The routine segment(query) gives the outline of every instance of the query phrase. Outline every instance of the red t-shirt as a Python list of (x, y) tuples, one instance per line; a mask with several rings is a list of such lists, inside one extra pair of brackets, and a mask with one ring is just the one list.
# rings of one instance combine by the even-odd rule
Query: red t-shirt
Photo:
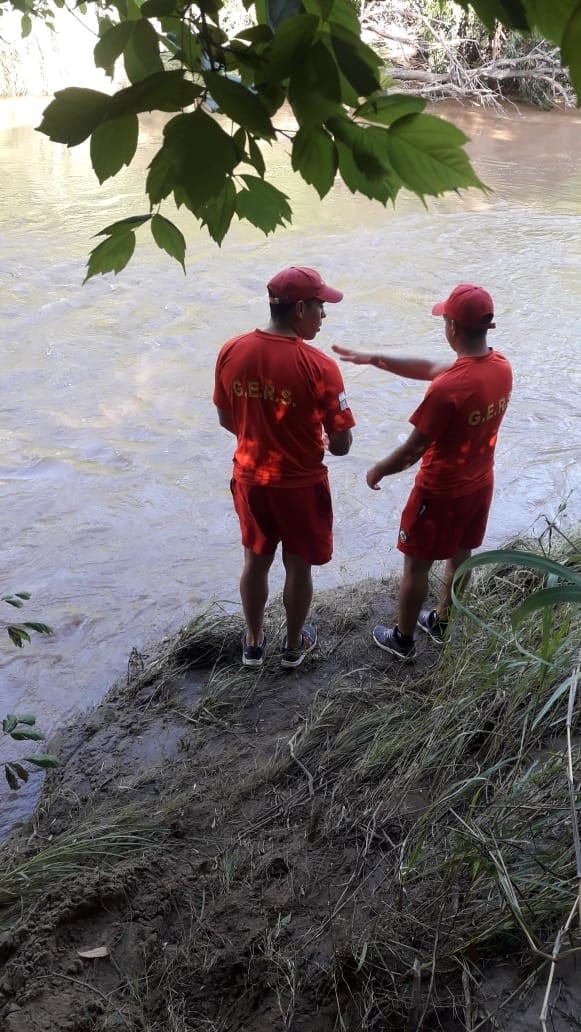
[(256, 329), (226, 342), (221, 348), (216, 363), (213, 401), (217, 408), (230, 411), (237, 438), (237, 445), (234, 457), (234, 478), (242, 483), (296, 487), (311, 485), (324, 480), (326, 473), (322, 435), (323, 428), (329, 435), (349, 429), (356, 424), (347, 402), (342, 377), (336, 362), (298, 337), (285, 337)]
[(415, 485), (432, 494), (456, 496), (466, 495), (492, 482), (493, 476), (494, 453), (499, 429), (509, 400), (512, 387), (512, 373), (509, 361), (491, 348), (487, 354), (479, 357), (461, 357), (447, 370), (433, 380), (421, 404), (411, 416), (409, 421), (432, 442), (424, 454)]

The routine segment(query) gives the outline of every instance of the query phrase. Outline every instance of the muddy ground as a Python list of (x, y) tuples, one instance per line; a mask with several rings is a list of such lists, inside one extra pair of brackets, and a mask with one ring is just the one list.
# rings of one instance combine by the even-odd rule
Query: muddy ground
[[(460, 964), (450, 964), (435, 978), (427, 963), (420, 917), (433, 889), (427, 882), (417, 900), (417, 959), (412, 962), (415, 932), (399, 943), (399, 930), (382, 927), (383, 952), (374, 946), (373, 922), (385, 922), (386, 904), (397, 913), (399, 887), (392, 879), (393, 858), (425, 803), (430, 787), (420, 785), (400, 800), (380, 827), (375, 813), (362, 834), (348, 792), (338, 808), (333, 771), (308, 767), (296, 754), (313, 706), (324, 719), (326, 696), (347, 686), (373, 709), (375, 684), (397, 699), (421, 678), (425, 686), (439, 658), (435, 645), (421, 640), (415, 667), (401, 666), (370, 644), (370, 626), (393, 618), (393, 586), (372, 581), (317, 598), (314, 612), (321, 644), (297, 671), (282, 671), (279, 661), (280, 610), (270, 613), (268, 658), (261, 672), (243, 670), (239, 663), (239, 621), (211, 611), (151, 656), (131, 655), (127, 680), (114, 686), (102, 704), (60, 733), (52, 744), (63, 766), (49, 775), (34, 819), (4, 848), (5, 877), (0, 876), (0, 1026), (4, 1032), (94, 1032), (132, 1030), (179, 1032), (334, 1032), (503, 1029), (512, 1032), (537, 1028), (547, 974), (535, 981), (535, 965), (517, 942), (497, 958), (473, 957), (481, 986)], [(555, 981), (549, 1029), (562, 1031), (581, 1027), (575, 965), (571, 962)], [(513, 993), (511, 1003), (500, 1013), (498, 1004)]]

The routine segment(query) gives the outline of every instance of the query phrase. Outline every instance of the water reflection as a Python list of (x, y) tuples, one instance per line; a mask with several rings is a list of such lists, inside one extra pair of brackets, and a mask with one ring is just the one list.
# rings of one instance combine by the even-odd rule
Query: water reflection
[[(48, 729), (97, 700), (124, 669), (130, 651), (172, 630), (210, 599), (237, 600), (238, 530), (228, 491), (232, 439), (218, 427), (210, 399), (214, 358), (221, 343), (230, 335), (265, 323), (265, 285), (275, 269), (296, 262), (318, 267), (345, 292), (345, 301), (331, 311), (316, 344), (447, 354), (440, 323), (429, 315), (431, 304), (460, 280), (482, 282), (496, 299), (498, 329), (493, 340), (513, 361), (516, 386), (497, 451), (497, 490), (487, 543), (493, 546), (530, 527), (543, 511), (551, 515), (579, 482), (576, 464), (580, 391), (577, 334), (581, 292), (581, 140), (579, 115), (513, 113), (501, 118), (484, 112), (452, 111), (471, 138), (470, 150), (478, 172), (494, 193), (468, 192), (431, 201), (427, 213), (417, 199), (403, 195), (394, 211), (355, 197), (340, 183), (322, 204), (313, 190), (291, 176), (281, 148), (264, 148), (278, 186), (291, 196), (296, 223), (268, 240), (248, 226), (236, 226), (219, 250), (180, 213), (176, 217), (189, 232), (188, 276), (159, 252), (143, 229), (135, 260), (122, 275), (81, 284), (92, 234), (118, 217), (146, 210), (136, 170), (127, 170), (103, 192), (90, 171), (86, 146), (68, 152), (13, 119), (0, 134), (5, 177), (0, 197), (2, 293), (3, 410), (0, 462), (3, 506), (0, 521), (5, 570), (3, 590), (29, 589), (35, 596), (25, 615), (45, 619), (57, 628), (54, 640), (37, 640), (22, 653), (3, 648), (3, 698), (14, 709), (34, 710)], [(365, 469), (408, 433), (407, 419), (420, 399), (423, 388), (364, 367), (344, 367), (348, 396), (359, 423), (349, 457), (329, 460), (336, 509), (336, 557), (316, 578), (321, 587), (397, 568), (394, 534), (412, 474), (394, 476), (377, 496), (364, 485)], [(137, 159), (143, 169), (151, 157), (159, 124), (148, 121)], [(568, 502), (571, 518), (579, 514), (578, 493)]]

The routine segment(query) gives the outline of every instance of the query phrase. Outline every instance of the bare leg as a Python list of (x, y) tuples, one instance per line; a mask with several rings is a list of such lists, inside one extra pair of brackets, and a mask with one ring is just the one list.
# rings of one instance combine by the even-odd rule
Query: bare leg
[(244, 565), (240, 581), (240, 592), (243, 610), (247, 626), (246, 643), (251, 646), (257, 646), (262, 643), (264, 614), (269, 591), (268, 574), (275, 555), (257, 555), (245, 547), (244, 552)]
[(296, 555), (283, 551), (283, 558), (286, 574), (283, 592), (283, 601), (286, 613), (287, 627), (287, 644), (290, 649), (295, 649), (301, 646), (302, 639), (301, 632), (310, 608), (313, 592), (311, 565)]
[(404, 570), (400, 584), (399, 597), (398, 618), (397, 625), (402, 635), (413, 636), (415, 631), (419, 613), (428, 591), (428, 577), (433, 561), (429, 560), (421, 560), (409, 555), (404, 555)]
[[(448, 621), (452, 605), (451, 589), (454, 576), (461, 563), (471, 556), (471, 550), (467, 549), (460, 549), (452, 558), (447, 561), (439, 600), (437, 606), (437, 610), (438, 618), (444, 622)], [(463, 591), (467, 585), (470, 578), (470, 570), (461, 579), (460, 583), (457, 587), (457, 591)]]

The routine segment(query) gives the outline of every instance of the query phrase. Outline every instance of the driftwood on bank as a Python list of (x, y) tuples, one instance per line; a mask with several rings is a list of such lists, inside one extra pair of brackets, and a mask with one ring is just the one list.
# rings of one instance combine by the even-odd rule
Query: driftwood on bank
[(563, 73), (558, 61), (537, 61), (533, 63), (528, 59), (504, 59), (474, 67), (453, 67), (447, 72), (434, 72), (426, 69), (393, 67), (386, 67), (386, 74), (397, 83), (400, 91), (421, 96), (457, 97), (462, 96), (469, 98), (480, 97), (484, 99), (494, 93), (501, 97), (506, 86), (519, 80), (544, 83), (555, 101), (568, 105), (574, 103), (572, 91), (563, 81)]
[(362, 23), (365, 38), (385, 56), (387, 75), (396, 82), (399, 91), (422, 97), (443, 99), (447, 97), (492, 103), (522, 93), (523, 85), (529, 95), (536, 93), (541, 104), (575, 104), (575, 97), (566, 73), (562, 66), (560, 50), (544, 40), (522, 40), (516, 44), (499, 23), (491, 35), (484, 28), (468, 30), (466, 24), (454, 25), (427, 15), (421, 5), (411, 0), (405, 24), (394, 21), (395, 8), (388, 4), (379, 4), (371, 0), (366, 6), (363, 2)]

